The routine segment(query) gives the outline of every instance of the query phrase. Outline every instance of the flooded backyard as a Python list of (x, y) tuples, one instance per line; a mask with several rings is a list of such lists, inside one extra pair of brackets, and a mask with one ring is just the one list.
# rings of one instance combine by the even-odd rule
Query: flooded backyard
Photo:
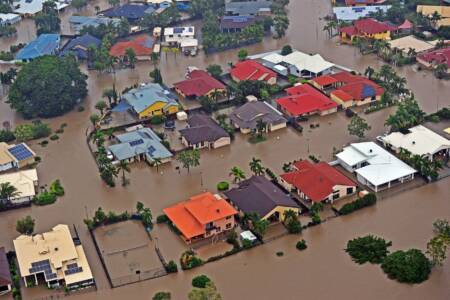
[[(16, 238), (15, 224), (17, 219), (29, 215), (36, 219), (36, 232), (46, 231), (58, 223), (74, 224), (78, 230), (98, 286), (98, 291), (72, 295), (73, 299), (148, 299), (158, 290), (171, 290), (174, 299), (186, 299), (193, 275), (206, 274), (214, 280), (224, 299), (298, 299), (302, 297), (313, 299), (450, 299), (450, 260), (442, 267), (434, 269), (429, 280), (419, 285), (408, 285), (389, 280), (377, 266), (354, 264), (343, 250), (348, 239), (371, 232), (393, 241), (392, 250), (416, 247), (423, 250), (432, 235), (431, 224), (437, 218), (450, 218), (450, 178), (384, 198), (374, 207), (364, 209), (352, 215), (333, 219), (324, 224), (305, 230), (301, 237), (289, 235), (256, 248), (201, 267), (197, 269), (113, 289), (109, 285), (98, 255), (83, 220), (92, 217), (95, 210), (100, 206), (106, 211), (133, 211), (138, 200), (151, 209), (155, 219), (164, 208), (206, 190), (215, 192), (218, 181), (230, 180), (228, 173), (232, 166), (239, 166), (250, 176), (248, 164), (252, 157), (259, 157), (265, 165), (279, 175), (285, 162), (307, 157), (311, 154), (322, 160), (333, 160), (333, 148), (340, 149), (344, 145), (358, 140), (347, 133), (348, 119), (343, 112), (307, 121), (302, 134), (288, 128), (270, 134), (267, 141), (257, 144), (248, 143), (247, 136), (238, 134), (230, 146), (211, 151), (201, 151), (200, 167), (193, 168), (189, 174), (184, 169), (179, 172), (176, 168), (179, 164), (175, 161), (161, 167), (158, 172), (144, 163), (133, 164), (129, 175), (130, 185), (122, 187), (118, 178), (116, 188), (108, 188), (99, 177), (97, 167), (86, 145), (86, 133), (90, 125), (89, 118), (104, 89), (112, 87), (114, 75), (89, 72), (89, 95), (84, 104), (86, 111), (74, 112), (47, 121), (56, 129), (64, 122), (68, 125), (58, 141), (52, 141), (45, 148), (31, 142), (32, 149), (43, 159), (38, 168), (41, 185), (60, 178), (67, 194), (51, 206), (26, 208), (0, 213), (0, 245), (12, 251), (12, 239)], [(336, 45), (336, 40), (328, 40), (318, 18), (327, 15), (331, 9), (329, 0), (290, 0), (290, 28), (286, 37), (279, 40), (267, 39), (264, 43), (248, 47), (250, 54), (274, 50), (288, 43), (302, 51), (322, 54), (325, 59), (362, 72), (369, 65), (379, 67), (383, 64), (372, 56), (361, 56), (354, 48)], [(417, 72), (410, 66), (398, 70), (407, 80), (423, 109), (428, 112), (450, 105), (450, 82), (436, 80), (430, 72)], [(225, 68), (237, 59), (237, 50), (206, 56), (201, 52), (197, 57), (162, 55), (160, 65), (164, 82), (169, 85), (183, 78), (187, 67), (192, 65), (203, 68), (210, 64), (220, 64)], [(165, 225), (157, 225), (155, 229), (156, 241), (166, 259), (177, 261), (186, 245)], [(149, 79), (148, 73), (153, 69), (152, 63), (138, 63), (136, 69), (119, 70), (115, 76), (118, 90)], [(384, 121), (395, 108), (390, 108), (364, 116), (372, 127), (367, 135), (371, 140), (385, 131)], [(0, 120), (17, 124), (23, 121), (3, 100), (0, 104)], [(33, 20), (26, 20), (19, 25), (20, 39), (29, 40), (35, 35)], [(24, 299), (41, 299), (50, 292), (43, 288), (23, 289)], [(227, 247), (217, 246), (204, 249), (201, 255), (208, 257)], [(301, 252), (295, 249), (295, 243), (302, 238), (308, 242), (308, 250)], [(0, 40), (0, 50), (20, 41)], [(98, 1), (93, 1), (84, 13), (92, 12)], [(320, 122), (320, 128), (309, 129), (309, 123)], [(276, 251), (283, 251), (285, 256), (277, 257)], [(0, 65), (2, 71), (8, 67)], [(63, 19), (70, 15), (66, 12)]]

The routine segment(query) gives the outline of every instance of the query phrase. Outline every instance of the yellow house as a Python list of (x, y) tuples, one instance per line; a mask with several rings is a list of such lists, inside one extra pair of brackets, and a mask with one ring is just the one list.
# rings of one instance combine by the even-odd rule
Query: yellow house
[(440, 20), (437, 20), (433, 25), (434, 28), (437, 29), (442, 26), (450, 26), (450, 6), (443, 6), (423, 5), (417, 5), (416, 9), (417, 13), (420, 13), (425, 16), (430, 17), (434, 14), (436, 13), (440, 16)]
[(169, 92), (164, 89), (161, 85), (153, 83), (141, 85), (140, 87), (131, 90), (123, 95), (123, 99), (140, 118), (147, 118), (160, 115), (169, 115), (177, 113), (179, 110), (179, 103), (174, 99), (169, 97)]
[(339, 30), (341, 42), (344, 43), (352, 43), (356, 37), (363, 38), (381, 40), (391, 40), (391, 31), (396, 30), (393, 27), (370, 18), (362, 19), (355, 21), (353, 25), (340, 28)]

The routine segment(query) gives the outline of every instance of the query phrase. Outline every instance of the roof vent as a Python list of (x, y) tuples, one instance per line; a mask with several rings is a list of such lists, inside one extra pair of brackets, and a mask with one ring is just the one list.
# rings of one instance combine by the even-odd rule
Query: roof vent
[(220, 209), (216, 209), (216, 212), (219, 213), (220, 213)]
[(372, 153), (374, 151), (371, 149), (369, 149), (369, 153)]
[(414, 141), (412, 141), (412, 144), (415, 145), (417, 143)]

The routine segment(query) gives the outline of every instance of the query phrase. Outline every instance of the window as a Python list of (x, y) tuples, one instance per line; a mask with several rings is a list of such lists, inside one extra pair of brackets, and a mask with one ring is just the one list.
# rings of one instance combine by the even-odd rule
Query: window
[(226, 219), (227, 220), (231, 219), (233, 217), (231, 216), (227, 216)]
[(352, 194), (353, 192), (353, 187), (349, 187), (351, 188), (347, 188), (347, 194)]
[(338, 192), (337, 194), (333, 194), (333, 199), (338, 199), (340, 195), (339, 194)]
[(226, 229), (229, 229), (233, 226), (231, 225), (233, 224), (229, 223), (227, 224), (226, 225)]
[(211, 223), (206, 224), (206, 230), (208, 230), (208, 231), (213, 229), (214, 227), (213, 222), (209, 222)]

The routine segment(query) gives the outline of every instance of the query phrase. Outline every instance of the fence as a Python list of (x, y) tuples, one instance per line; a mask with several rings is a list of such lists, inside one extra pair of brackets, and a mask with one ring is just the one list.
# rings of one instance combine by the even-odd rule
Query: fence
[(115, 278), (111, 278), (110, 282), (111, 282), (112, 287), (119, 287), (125, 285), (142, 281), (147, 280), (158, 278), (167, 275), (167, 273), (164, 268), (156, 268), (154, 269), (153, 269), (141, 272), (138, 274), (128, 275), (120, 277)]

